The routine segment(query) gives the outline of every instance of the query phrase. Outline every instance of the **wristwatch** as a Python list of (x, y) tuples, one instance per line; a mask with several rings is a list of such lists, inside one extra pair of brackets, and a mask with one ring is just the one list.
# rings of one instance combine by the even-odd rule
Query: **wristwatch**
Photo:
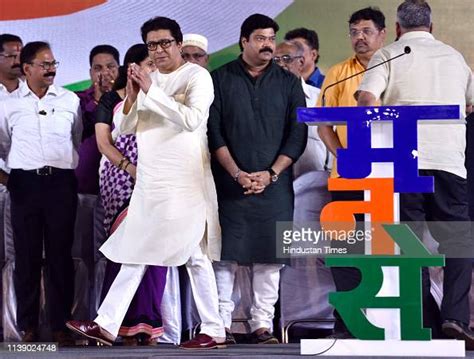
[(273, 183), (277, 181), (279, 177), (277, 173), (271, 168), (271, 167), (266, 170), (269, 172), (270, 176), (271, 182), (273, 182)]

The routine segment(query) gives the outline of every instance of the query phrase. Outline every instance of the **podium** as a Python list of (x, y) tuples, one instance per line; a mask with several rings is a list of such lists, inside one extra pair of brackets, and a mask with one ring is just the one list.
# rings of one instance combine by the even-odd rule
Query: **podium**
[(324, 207), (321, 214), (321, 227), (323, 231), (333, 233), (332, 241), (338, 230), (351, 230), (355, 224), (354, 214), (365, 214), (365, 239), (370, 235), (370, 242), (366, 241), (365, 255), (326, 255), (326, 266), (357, 267), (362, 273), (360, 285), (352, 291), (330, 293), (329, 301), (338, 311), (349, 330), (357, 339), (314, 339), (301, 341), (301, 354), (333, 356), (341, 355), (362, 356), (465, 356), (464, 342), (455, 340), (431, 340), (431, 329), (423, 328), (421, 284), (421, 268), (428, 266), (444, 266), (444, 255), (431, 255), (408, 225), (399, 223), (399, 193), (434, 193), (434, 178), (418, 176), (418, 126), (429, 124), (465, 124), (461, 120), (459, 105), (441, 106), (395, 106), (373, 107), (298, 108), (298, 121), (311, 125), (347, 125), (348, 147), (337, 151), (337, 166), (340, 178), (331, 178), (328, 183), (329, 190), (346, 191), (365, 191), (364, 201), (344, 202), (331, 202)]

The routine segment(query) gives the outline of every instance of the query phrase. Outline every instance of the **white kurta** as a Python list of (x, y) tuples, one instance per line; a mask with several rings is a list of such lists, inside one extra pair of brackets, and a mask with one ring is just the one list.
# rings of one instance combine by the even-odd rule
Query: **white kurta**
[(172, 73), (162, 74), (157, 71), (151, 74), (153, 83), (147, 94), (140, 92), (136, 102), (128, 115), (124, 115), (120, 125), (122, 133), (136, 133), (138, 149), (137, 177), (126, 219), (100, 249), (103, 254), (112, 261), (120, 263), (174, 266), (185, 264), (204, 237), (208, 256), (212, 260), (220, 260), (221, 240), (217, 209), (217, 199), (214, 181), (210, 168), (210, 157), (207, 141), (207, 123), (209, 111), (214, 95), (212, 80), (208, 71), (195, 64), (186, 63)]
[[(317, 126), (308, 126), (308, 138), (306, 147), (303, 153), (293, 166), (293, 175), (295, 179), (306, 173), (314, 171), (324, 171), (326, 163), (332, 163), (332, 157), (330, 161), (326, 160), (329, 154), (325, 145), (319, 136)], [(306, 105), (308, 108), (316, 106), (317, 100), (320, 93), (320, 89), (316, 87), (306, 84), (303, 78), (301, 78), (302, 86), (306, 101)]]

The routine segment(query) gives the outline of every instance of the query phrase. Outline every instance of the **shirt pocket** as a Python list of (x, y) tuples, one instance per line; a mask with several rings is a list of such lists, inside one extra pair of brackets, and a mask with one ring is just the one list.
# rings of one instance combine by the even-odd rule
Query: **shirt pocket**
[(59, 140), (66, 140), (71, 138), (72, 129), (74, 120), (74, 113), (65, 109), (57, 108), (52, 111), (52, 116), (48, 119), (49, 121), (51, 134)]
[(72, 112), (65, 109), (57, 108), (53, 108), (55, 109), (46, 110), (48, 115), (40, 117), (40, 125), (42, 137), (44, 138), (47, 143), (66, 143), (72, 141), (72, 127), (74, 119), (74, 115)]

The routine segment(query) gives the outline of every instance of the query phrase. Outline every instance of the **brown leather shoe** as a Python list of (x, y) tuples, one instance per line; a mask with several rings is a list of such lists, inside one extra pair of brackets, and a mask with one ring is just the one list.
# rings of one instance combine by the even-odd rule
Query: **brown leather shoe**
[(71, 347), (75, 346), (75, 341), (72, 337), (70, 333), (63, 330), (59, 331), (54, 331), (52, 334), (53, 342), (57, 342), (59, 347)]
[(116, 339), (111, 334), (101, 327), (96, 323), (92, 321), (82, 321), (72, 320), (66, 322), (66, 326), (71, 330), (79, 334), (98, 341), (106, 345), (111, 346)]
[(462, 322), (455, 320), (445, 320), (442, 324), (442, 329), (444, 334), (451, 338), (455, 338), (456, 339), (465, 341), (465, 346), (466, 350), (474, 350), (474, 331), (470, 329), (469, 325)]
[(36, 329), (34, 329), (30, 328), (20, 332), (21, 340), (23, 342), (37, 342), (38, 340), (38, 333)]
[(157, 338), (153, 338), (153, 339), (148, 335), (143, 335), (141, 339), (140, 344), (142, 346), (156, 346), (158, 345)]
[(138, 346), (138, 344), (139, 342), (137, 337), (135, 336), (125, 336), (123, 337), (122, 338), (122, 342), (123, 346)]
[(218, 345), (215, 340), (211, 337), (205, 334), (199, 334), (194, 338), (192, 339), (180, 344), (179, 347), (183, 349), (192, 350), (215, 349), (219, 347), (223, 347), (222, 345)]
[(279, 342), (277, 338), (268, 330), (256, 330), (258, 331), (254, 331), (251, 335), (251, 342), (254, 344), (279, 344)]

